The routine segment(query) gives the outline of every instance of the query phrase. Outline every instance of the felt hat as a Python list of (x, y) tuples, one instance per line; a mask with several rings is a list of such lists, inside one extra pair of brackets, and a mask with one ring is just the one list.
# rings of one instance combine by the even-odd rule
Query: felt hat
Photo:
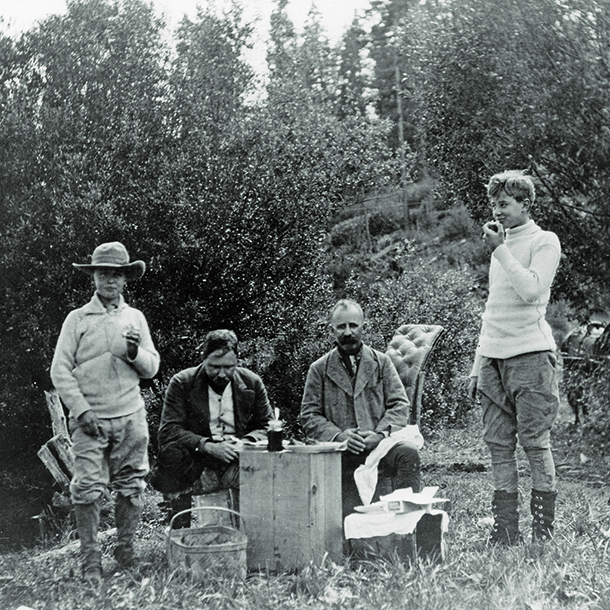
[(96, 269), (101, 267), (121, 269), (129, 280), (137, 279), (141, 278), (144, 274), (146, 267), (144, 262), (139, 260), (130, 262), (129, 255), (124, 245), (119, 242), (111, 242), (102, 244), (95, 249), (92, 255), (91, 263), (85, 264), (72, 263), (74, 267), (86, 273), (92, 275)]

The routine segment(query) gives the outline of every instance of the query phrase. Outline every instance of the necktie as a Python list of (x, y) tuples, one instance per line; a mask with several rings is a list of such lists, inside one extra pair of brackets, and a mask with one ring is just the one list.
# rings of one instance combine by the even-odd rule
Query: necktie
[(351, 359), (349, 355), (345, 354), (344, 357), (344, 362), (347, 370), (351, 378), (352, 376), (353, 378), (354, 372), (353, 367)]

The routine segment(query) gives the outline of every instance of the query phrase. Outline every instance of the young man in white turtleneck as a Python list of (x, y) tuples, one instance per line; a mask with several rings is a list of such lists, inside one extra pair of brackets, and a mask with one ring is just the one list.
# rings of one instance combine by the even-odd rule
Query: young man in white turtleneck
[(490, 250), (489, 293), (482, 321), (482, 326), (469, 385), (470, 399), (480, 398), (483, 420), (483, 437), (490, 450), (494, 488), (492, 511), (494, 519), (491, 542), (508, 545), (520, 543), (518, 511), (518, 475), (516, 454), (518, 439), (530, 462), (532, 483), (531, 502), (533, 541), (551, 539), (554, 528), (555, 502), (557, 494), (555, 468), (550, 445), (550, 431), (558, 411), (559, 399), (556, 370), (556, 348), (551, 329), (545, 318), (552, 283), (559, 263), (561, 252), (560, 242), (554, 233), (542, 230), (529, 216), (535, 199), (534, 184), (529, 177), (518, 171), (509, 171), (492, 176), (486, 188), (494, 220), (483, 225), (484, 239)]

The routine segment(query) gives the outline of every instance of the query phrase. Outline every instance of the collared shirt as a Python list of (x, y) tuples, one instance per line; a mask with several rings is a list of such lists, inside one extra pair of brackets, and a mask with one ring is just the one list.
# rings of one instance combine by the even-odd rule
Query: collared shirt
[(208, 393), (210, 417), (210, 428), (213, 441), (220, 441), (224, 440), (228, 437), (234, 435), (236, 431), (235, 426), (233, 396), (231, 383), (229, 383), (221, 395), (216, 392), (208, 385)]
[(357, 353), (353, 355), (349, 354), (339, 347), (338, 347), (340, 356), (343, 363), (348, 373), (353, 380), (355, 380), (359, 365), (362, 354), (362, 346)]

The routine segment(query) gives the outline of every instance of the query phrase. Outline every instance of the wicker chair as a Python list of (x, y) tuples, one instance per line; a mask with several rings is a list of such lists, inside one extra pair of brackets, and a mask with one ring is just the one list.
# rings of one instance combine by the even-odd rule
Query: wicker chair
[(434, 349), (437, 345), (444, 330), (443, 326), (433, 325), (406, 324), (397, 329), (387, 349), (386, 353), (391, 359), (397, 370), (411, 404), (410, 423), (419, 425), (421, 412), (421, 404), (427, 364)]

